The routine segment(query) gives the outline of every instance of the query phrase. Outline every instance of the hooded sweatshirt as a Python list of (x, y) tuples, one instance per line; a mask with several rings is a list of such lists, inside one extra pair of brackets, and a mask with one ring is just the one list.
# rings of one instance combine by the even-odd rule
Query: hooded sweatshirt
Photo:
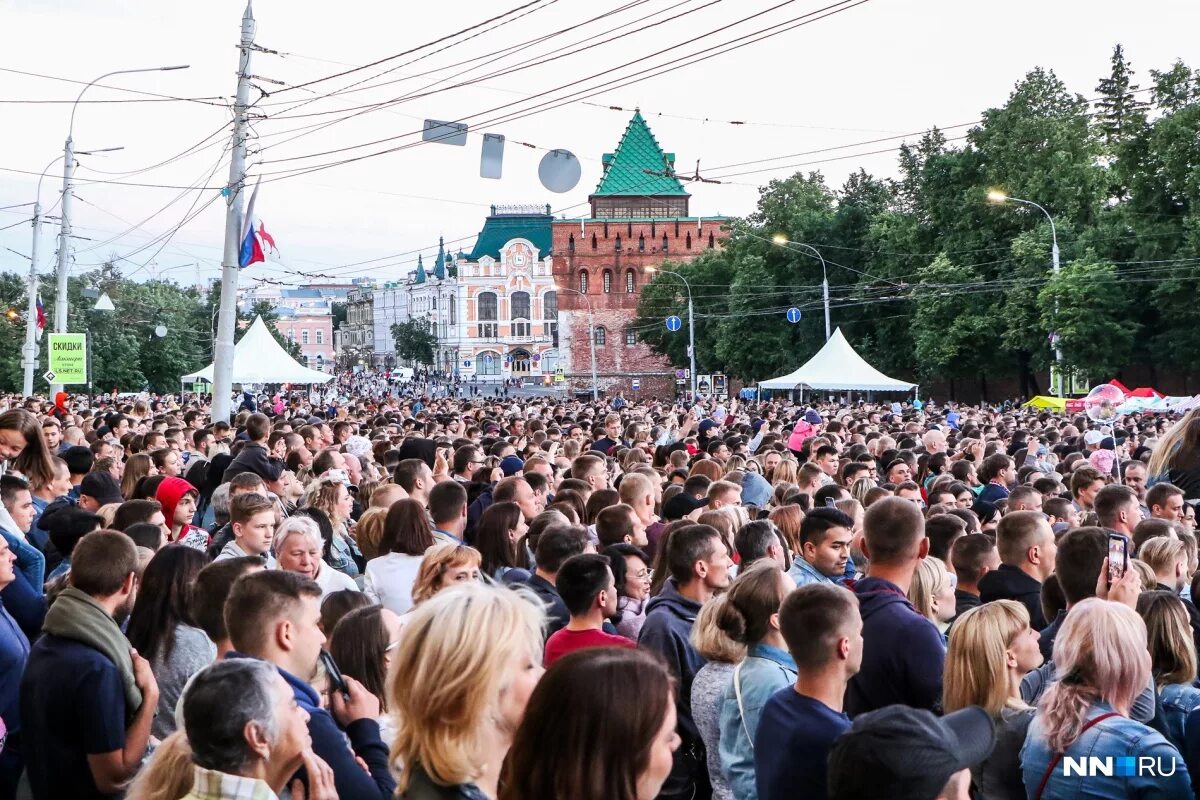
[(849, 681), (845, 698), (845, 712), (852, 717), (893, 704), (902, 704), (921, 709), (936, 711), (940, 703), (945, 655), (945, 649), (939, 632), (933, 623), (918, 613), (898, 586), (886, 580), (869, 577), (857, 582), (854, 590), (859, 599), (864, 641), (861, 670)]
[[(157, 490), (155, 498), (162, 504), (164, 516), (173, 529), (173, 524), (176, 508), (182, 498), (190, 492), (196, 494), (196, 489), (186, 480), (176, 477), (166, 477), (160, 484)], [(196, 527), (186, 522), (182, 527), (178, 536), (173, 542), (183, 544), (205, 552), (209, 543), (209, 535), (204, 529)]]
[(706, 661), (690, 642), (690, 632), (702, 605), (679, 594), (674, 577), (666, 581), (660, 594), (647, 602), (645, 619), (639, 634), (638, 645), (664, 657), (673, 673), (679, 681), (676, 697), (679, 730), (687, 734), (695, 741), (699, 741), (699, 734), (692, 717), (690, 700), (692, 680)]

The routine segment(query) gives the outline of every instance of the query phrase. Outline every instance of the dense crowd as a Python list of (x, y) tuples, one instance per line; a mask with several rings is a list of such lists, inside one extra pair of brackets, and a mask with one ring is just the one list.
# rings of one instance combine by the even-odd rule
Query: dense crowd
[(1032, 410), (936, 405), (708, 401), (695, 404), (484, 397), (352, 375), (323, 395), (246, 395), (233, 420), (212, 419), (203, 399), (10, 400), (0, 417), (0, 800), (128, 797), (132, 800), (309, 798), (441, 800), (965, 799), (1191, 797), (1200, 760), (1198, 563), (1193, 499), (1200, 498), (1200, 415), (1065, 416)]

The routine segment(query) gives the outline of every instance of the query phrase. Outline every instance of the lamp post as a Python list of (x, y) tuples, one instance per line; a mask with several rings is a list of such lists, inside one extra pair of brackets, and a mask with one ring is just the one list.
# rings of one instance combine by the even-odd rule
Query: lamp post
[(595, 332), (593, 310), (589, 296), (578, 290), (567, 288), (561, 288), (557, 291), (563, 291), (577, 294), (583, 298), (588, 305), (589, 323), (588, 329), (590, 349), (592, 392), (593, 403), (598, 401), (598, 391), (597, 368), (595, 345)]
[[(1053, 218), (1043, 206), (1033, 201), (1009, 196), (1005, 193), (997, 190), (992, 190), (987, 193), (987, 201), (998, 204), (1009, 202), (1018, 203), (1034, 207), (1043, 213), (1050, 224), (1052, 235), (1052, 273), (1057, 276), (1060, 272), (1060, 252), (1057, 240), (1055, 223)], [(1056, 332), (1052, 332), (1057, 367), (1057, 375), (1056, 396), (1060, 398), (1064, 396), (1063, 385), (1064, 374), (1062, 365), (1063, 356)], [(1055, 317), (1057, 319), (1058, 305), (1056, 300), (1055, 309)]]
[[(61, 202), (61, 224), (60, 228), (56, 275), (57, 281), (56, 290), (54, 326), (56, 332), (62, 333), (67, 331), (68, 301), (67, 295), (69, 256), (69, 240), (71, 236), (70, 212), (71, 208), (71, 185), (75, 164), (75, 153), (73, 149), (73, 123), (78, 104), (88, 89), (103, 79), (114, 75), (185, 69), (188, 65), (169, 66), (112, 71), (104, 74), (91, 81), (83, 87), (72, 106), (67, 137), (64, 145), (63, 160), (63, 186)], [(61, 384), (55, 384), (51, 389), (51, 394), (61, 390)]]
[(826, 342), (831, 338), (829, 286), (827, 276), (827, 270), (825, 261), (820, 251), (813, 246), (805, 243), (791, 241), (781, 234), (777, 234), (772, 240), (775, 244), (786, 247), (794, 246), (804, 248), (814, 253), (820, 262), (822, 267), (823, 278), (822, 285), (825, 323), (825, 336)]
[(685, 277), (679, 273), (651, 266), (645, 268), (645, 272), (673, 275), (677, 277), (684, 283), (688, 298), (688, 316), (689, 338), (688, 352), (690, 364), (691, 386), (691, 397), (693, 403), (697, 402), (697, 380), (694, 345), (694, 323), (692, 294), (690, 290), (690, 285)]

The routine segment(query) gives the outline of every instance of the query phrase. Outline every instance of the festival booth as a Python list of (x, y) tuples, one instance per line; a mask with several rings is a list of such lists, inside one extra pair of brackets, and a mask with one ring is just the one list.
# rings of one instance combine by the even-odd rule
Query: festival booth
[(789, 374), (759, 383), (758, 389), (789, 391), (797, 389), (810, 389), (824, 391), (863, 391), (908, 392), (914, 389), (915, 384), (890, 378), (867, 362), (851, 347), (839, 327), (821, 349), (800, 368)]
[[(333, 375), (304, 366), (290, 356), (272, 334), (260, 315), (235, 345), (234, 351), (232, 383), (237, 384), (323, 384), (333, 380)], [(181, 383), (213, 382), (214, 365), (211, 364), (203, 369), (181, 377)]]

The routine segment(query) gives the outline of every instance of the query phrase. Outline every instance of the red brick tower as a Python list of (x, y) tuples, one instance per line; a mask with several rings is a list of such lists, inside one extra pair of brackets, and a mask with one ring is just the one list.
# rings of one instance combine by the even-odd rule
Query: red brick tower
[(676, 390), (674, 372), (666, 359), (641, 342), (633, 329), (640, 288), (651, 277), (644, 270), (668, 260), (687, 261), (709, 248), (722, 246), (724, 218), (689, 217), (689, 196), (674, 173), (674, 154), (663, 152), (639, 111), (635, 112), (614, 152), (603, 154), (604, 175), (590, 197), (591, 217), (553, 222), (553, 269), (556, 285), (565, 291), (558, 292), (561, 327), (562, 366), (572, 389), (581, 390), (591, 386), (590, 350), (587, 339), (589, 300), (596, 328), (596, 362), (601, 390), (614, 394), (619, 389), (631, 394), (633, 378), (640, 380), (639, 396), (672, 396)]

